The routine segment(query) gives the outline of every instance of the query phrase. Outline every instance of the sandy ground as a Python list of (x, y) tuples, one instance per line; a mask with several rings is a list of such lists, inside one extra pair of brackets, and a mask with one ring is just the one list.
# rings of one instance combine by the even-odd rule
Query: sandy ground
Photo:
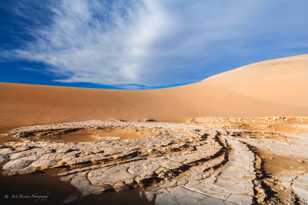
[(156, 119), (160, 121), (185, 121), (194, 117), (203, 116), (271, 116), (275, 115), (302, 116), (308, 114), (308, 97), (307, 93), (308, 81), (308, 55), (293, 57), (263, 62), (247, 66), (214, 76), (201, 82), (190, 85), (173, 88), (154, 90), (126, 91), (71, 88), (43, 86), (0, 83), (0, 131), (20, 126), (49, 123), (99, 119), (114, 119), (135, 120)]

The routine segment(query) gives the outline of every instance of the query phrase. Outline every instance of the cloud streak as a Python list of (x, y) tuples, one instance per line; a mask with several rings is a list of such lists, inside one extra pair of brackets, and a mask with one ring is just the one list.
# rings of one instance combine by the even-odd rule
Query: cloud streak
[(143, 65), (143, 61), (147, 56), (150, 45), (157, 37), (163, 33), (166, 28), (167, 18), (159, 4), (151, 0), (139, 1), (116, 1), (112, 4), (106, 3), (111, 1), (80, 0), (70, 1), (61, 0), (56, 3), (49, 3), (49, 8), (53, 16), (50, 25), (40, 27), (38, 30), (30, 31), (35, 40), (34, 42), (27, 43), (24, 49), (20, 49), (15, 51), (17, 57), (24, 59), (41, 62), (48, 64), (53, 72), (64, 77), (58, 81), (69, 82), (85, 82), (111, 84), (140, 82), (140, 77), (139, 72)]
[[(157, 0), (116, 0), (112, 1), (104, 0), (76, 0), (72, 1), (60, 0), (47, 1), (46, 8), (49, 12), (48, 19), (38, 23), (36, 27), (30, 27), (29, 31), (34, 40), (26, 42), (22, 47), (14, 50), (13, 54), (15, 58), (45, 63), (55, 75), (55, 80), (63, 82), (80, 82), (104, 84), (133, 84), (156, 85), (171, 84), (199, 79), (203, 76), (231, 68), (232, 66), (266, 58), (277, 57), (294, 53), (294, 46), (300, 46), (304, 49), (308, 48), (308, 40), (303, 40), (308, 33), (308, 29), (302, 29), (306, 22), (302, 20), (308, 17), (304, 9), (308, 4), (303, 0), (298, 0), (296, 4), (285, 0), (280, 1), (268, 0), (249, 1), (245, 0), (231, 1), (219, 0), (215, 1)], [(29, 6), (18, 13), (27, 19), (33, 7)], [(222, 67), (213, 71), (210, 66), (217, 66)], [(287, 14), (288, 20), (283, 20)]]

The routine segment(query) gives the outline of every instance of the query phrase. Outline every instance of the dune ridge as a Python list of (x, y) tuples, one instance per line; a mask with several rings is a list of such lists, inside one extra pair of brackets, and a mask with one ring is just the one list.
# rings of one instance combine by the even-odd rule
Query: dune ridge
[(266, 61), (249, 65), (214, 76), (197, 83), (173, 88), (167, 88), (156, 90), (120, 90), (88, 89), (61, 87), (0, 83), (0, 126), (2, 130), (26, 125), (74, 121), (98, 119), (102, 120), (109, 119), (138, 120), (155, 119), (162, 121), (182, 122), (196, 117), (205, 116), (244, 117), (256, 117), (280, 115), (287, 116), (301, 116), (308, 115), (308, 97), (306, 88), (308, 87), (308, 54), (298, 56)]

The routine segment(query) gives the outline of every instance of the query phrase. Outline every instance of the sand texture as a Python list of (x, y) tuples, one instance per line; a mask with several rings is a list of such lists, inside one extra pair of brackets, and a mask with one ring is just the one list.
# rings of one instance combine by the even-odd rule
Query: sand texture
[(182, 122), (197, 116), (249, 116), (253, 117), (268, 116), (299, 116), (308, 115), (308, 96), (307, 92), (308, 84), (308, 55), (293, 57), (263, 62), (247, 66), (214, 76), (198, 83), (179, 87), (156, 90), (122, 91), (116, 90), (103, 90), (72, 88), (0, 83), (0, 121), (1, 129), (12, 128), (26, 125), (98, 119), (102, 120), (111, 119), (138, 120), (155, 119), (161, 121)]

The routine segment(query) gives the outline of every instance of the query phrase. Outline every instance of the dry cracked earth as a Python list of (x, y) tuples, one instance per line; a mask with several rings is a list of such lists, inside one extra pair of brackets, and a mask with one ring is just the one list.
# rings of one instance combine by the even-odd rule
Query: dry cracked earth
[[(10, 139), (0, 144), (0, 164), (3, 176), (24, 175), (39, 172), (43, 172), (56, 177), (63, 183), (69, 183), (78, 190), (80, 198), (92, 195), (98, 195), (110, 192), (121, 192), (129, 190), (138, 190), (142, 196), (153, 204), (161, 205), (208, 204), (219, 204), (223, 205), (240, 204), (308, 204), (308, 118), (298, 117), (273, 117), (269, 118), (196, 118), (184, 124), (153, 122), (91, 121), (24, 127), (11, 130), (3, 135), (2, 139)], [(76, 197), (63, 202), (68, 203), (75, 203)]]

